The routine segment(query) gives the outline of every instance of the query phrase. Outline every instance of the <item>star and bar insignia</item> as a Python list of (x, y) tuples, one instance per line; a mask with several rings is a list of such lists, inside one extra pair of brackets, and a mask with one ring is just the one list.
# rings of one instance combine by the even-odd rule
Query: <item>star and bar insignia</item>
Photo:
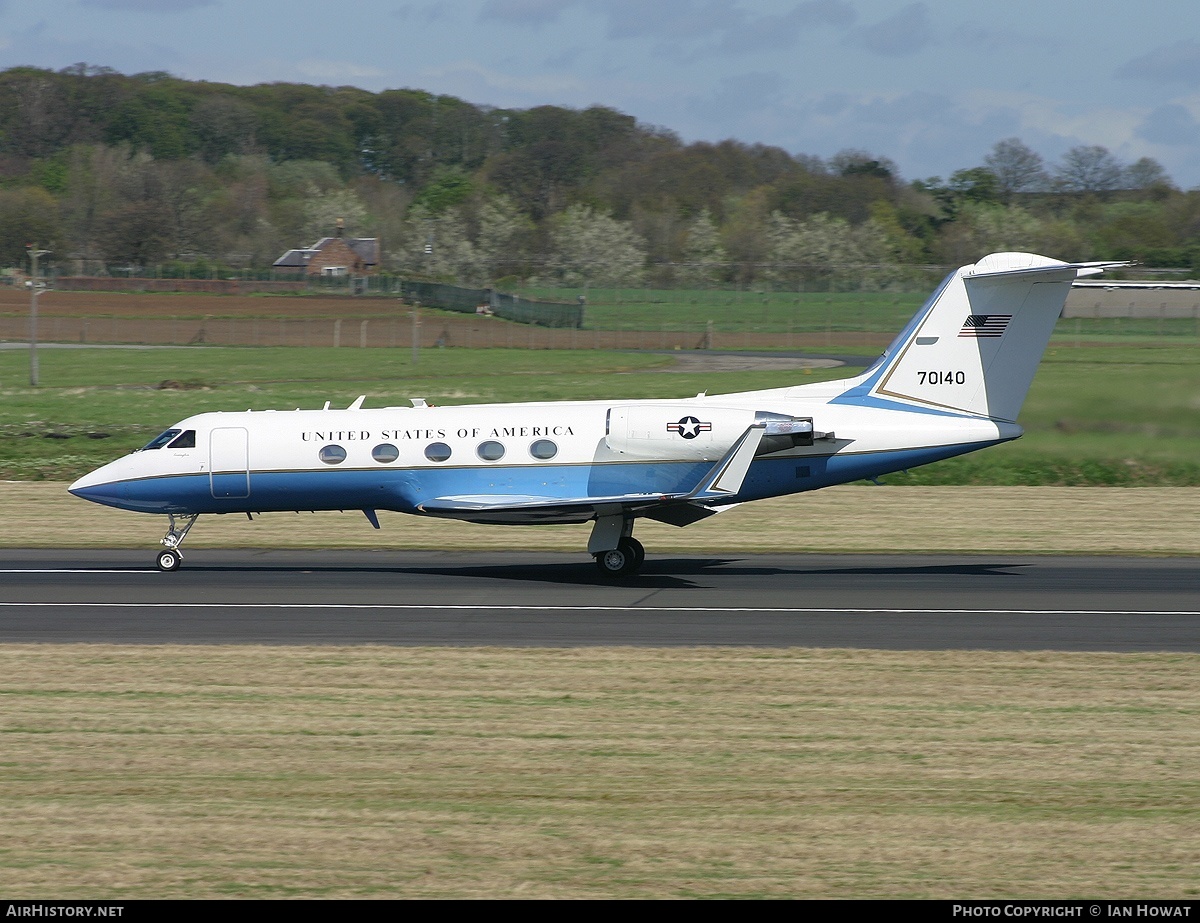
[(666, 424), (667, 431), (678, 433), (683, 439), (695, 439), (700, 432), (708, 432), (712, 430), (712, 422), (702, 422), (693, 416), (686, 416), (675, 422)]

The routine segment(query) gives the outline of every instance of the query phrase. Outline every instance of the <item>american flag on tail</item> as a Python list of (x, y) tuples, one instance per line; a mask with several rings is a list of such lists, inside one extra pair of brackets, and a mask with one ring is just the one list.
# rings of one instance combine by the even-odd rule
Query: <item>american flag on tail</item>
[(977, 315), (972, 313), (967, 318), (958, 335), (960, 337), (978, 338), (989, 337), (999, 337), (1003, 335), (1012, 318), (1010, 314)]

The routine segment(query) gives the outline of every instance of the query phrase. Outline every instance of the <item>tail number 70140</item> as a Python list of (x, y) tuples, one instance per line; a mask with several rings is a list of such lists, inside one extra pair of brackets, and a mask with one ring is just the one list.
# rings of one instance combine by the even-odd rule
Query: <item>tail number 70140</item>
[(966, 376), (964, 371), (918, 371), (918, 383), (923, 385), (926, 384), (932, 385), (953, 384), (960, 385), (965, 384)]

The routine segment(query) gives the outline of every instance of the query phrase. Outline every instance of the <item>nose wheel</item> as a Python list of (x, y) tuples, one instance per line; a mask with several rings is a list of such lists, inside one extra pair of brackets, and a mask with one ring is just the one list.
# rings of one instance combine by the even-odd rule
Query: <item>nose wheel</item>
[(180, 517), (181, 521), (178, 525), (174, 514), (168, 514), (169, 528), (161, 543), (166, 549), (159, 552), (156, 559), (156, 567), (163, 572), (173, 572), (181, 566), (182, 556), (179, 547), (198, 518), (198, 514), (185, 515)]
[(617, 548), (597, 553), (595, 559), (598, 569), (607, 576), (616, 577), (629, 575), (638, 571), (644, 562), (645, 556), (645, 550), (641, 543), (631, 537), (625, 537), (620, 540)]

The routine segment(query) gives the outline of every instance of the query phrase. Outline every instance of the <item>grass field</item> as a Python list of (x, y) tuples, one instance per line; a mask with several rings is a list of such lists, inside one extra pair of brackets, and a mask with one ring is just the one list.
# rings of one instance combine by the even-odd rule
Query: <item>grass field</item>
[[(675, 339), (692, 349), (711, 332), (716, 347), (730, 349), (826, 348), (866, 354), (891, 340), (919, 308), (940, 280), (931, 278), (927, 288), (915, 293), (872, 292), (820, 293), (701, 290), (589, 289), (583, 329), (568, 339), (574, 349), (609, 348), (598, 332), (644, 333), (625, 342), (624, 348), (654, 348), (660, 333), (686, 334)], [(271, 338), (286, 329), (293, 333), (278, 345), (320, 345), (336, 319), (344, 322), (343, 345), (357, 343), (359, 323), (367, 319), (376, 346), (382, 336), (407, 338), (411, 307), (392, 295), (350, 298), (325, 293), (239, 296), (178, 293), (123, 293), (51, 291), (40, 301), (43, 339), (122, 343), (144, 342), (186, 344), (207, 326), (210, 340), (231, 345), (273, 345)], [(1200, 304), (1193, 295), (1149, 292), (1115, 294), (1075, 291), (1068, 301), (1081, 315), (1060, 321), (1054, 338), (1062, 345), (1106, 343), (1162, 344), (1200, 342)], [(529, 345), (530, 327), (491, 318), (472, 335), (457, 334), (473, 346), (520, 347)], [(23, 339), (27, 334), (28, 298), (24, 291), (0, 286), (0, 337)], [(427, 336), (472, 318), (423, 306), (421, 311)], [(521, 292), (526, 297), (573, 302), (582, 291), (532, 288)], [(1135, 313), (1140, 316), (1106, 316), (1106, 312)]]
[[(940, 486), (914, 487), (848, 485), (744, 505), (684, 529), (641, 519), (636, 532), (652, 556), (691, 552), (718, 555), (782, 552), (895, 552), (1045, 554), (1200, 555), (1200, 488), (994, 487)], [(583, 561), (589, 526), (530, 526), (514, 529), (381, 512), (381, 531), (373, 530), (359, 511), (308, 514), (270, 513), (249, 522), (241, 516), (204, 516), (189, 535), (187, 548), (307, 548), (407, 549), (559, 551), (578, 554)], [(69, 495), (63, 482), (0, 482), (0, 548), (141, 548), (148, 564), (165, 530), (165, 517), (114, 510), (85, 502)]]
[[(327, 400), (343, 407), (365, 392), (368, 406), (407, 405), (408, 397), (423, 397), (439, 404), (499, 401), (690, 396), (698, 392), (724, 393), (846, 376), (847, 370), (671, 372), (673, 355), (617, 352), (441, 349), (423, 351), (415, 364), (408, 349), (187, 348), (183, 349), (43, 349), (40, 354), (42, 387), (28, 387), (28, 356), (21, 350), (0, 350), (0, 479), (69, 479), (138, 447), (179, 418), (207, 410), (318, 408)], [(891, 477), (893, 484), (1022, 484), (1170, 486), (1200, 484), (1200, 369), (1191, 346), (1052, 346), (1037, 375), (1021, 418), (1028, 435), (1018, 443)]]
[(0, 889), (10, 898), (414, 897), (639, 898), (800, 897), (851, 898), (1191, 898), (1200, 893), (1195, 813), (1200, 794), (1200, 675), (1195, 656), (949, 652), (938, 654), (796, 650), (494, 650), (488, 649), (117, 647), (0, 647), (4, 785), (0, 792)]

